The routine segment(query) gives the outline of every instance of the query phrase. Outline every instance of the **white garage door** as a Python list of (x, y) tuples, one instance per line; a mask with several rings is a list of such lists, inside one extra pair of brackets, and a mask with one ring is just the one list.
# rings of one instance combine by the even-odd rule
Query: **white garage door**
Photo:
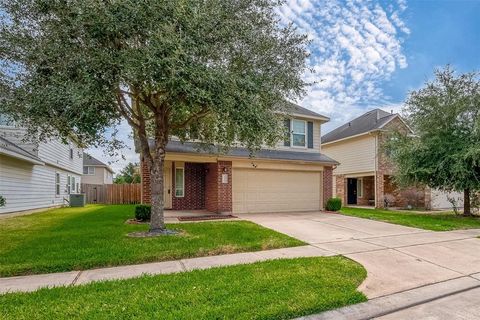
[(233, 213), (240, 213), (278, 212), (293, 211), (299, 211), (320, 210), (321, 206), (321, 172), (289, 171), (282, 171), (251, 169), (244, 169), (234, 168), (232, 181), (233, 185)]

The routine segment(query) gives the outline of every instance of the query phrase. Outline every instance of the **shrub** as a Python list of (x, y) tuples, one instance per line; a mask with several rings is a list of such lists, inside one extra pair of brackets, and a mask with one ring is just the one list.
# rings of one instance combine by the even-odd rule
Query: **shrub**
[(342, 205), (342, 201), (340, 198), (336, 197), (328, 199), (326, 206), (326, 209), (329, 211), (338, 211), (341, 209)]
[(146, 221), (150, 220), (151, 214), (151, 206), (149, 205), (137, 205), (135, 208), (135, 219), (139, 221)]
[(6, 201), (4, 197), (0, 195), (0, 207), (2, 207), (6, 205)]

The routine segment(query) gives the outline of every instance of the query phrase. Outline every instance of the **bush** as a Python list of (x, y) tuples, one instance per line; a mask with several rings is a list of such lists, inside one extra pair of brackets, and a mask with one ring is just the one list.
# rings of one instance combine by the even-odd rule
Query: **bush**
[(342, 201), (340, 198), (336, 197), (328, 199), (326, 206), (326, 209), (329, 211), (338, 211), (341, 209), (342, 205)]
[(135, 219), (139, 221), (146, 221), (150, 220), (151, 214), (151, 206), (149, 205), (137, 205), (135, 208)]
[(0, 195), (0, 207), (2, 207), (6, 205), (6, 201), (4, 197)]

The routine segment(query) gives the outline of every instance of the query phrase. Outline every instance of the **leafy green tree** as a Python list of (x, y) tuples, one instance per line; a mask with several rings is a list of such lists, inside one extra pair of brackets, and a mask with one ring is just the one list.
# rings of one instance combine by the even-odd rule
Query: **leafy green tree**
[(433, 81), (427, 82), (424, 88), (411, 92), (405, 107), (408, 120), (415, 132), (415, 136), (406, 136), (398, 134), (387, 142), (386, 147), (397, 168), (396, 181), (401, 185), (421, 184), (447, 191), (458, 191), (464, 193), (464, 215), (471, 215), (470, 200), (472, 195), (480, 190), (480, 83), (477, 72), (458, 75), (449, 67), (442, 70), (437, 70)]
[(134, 164), (130, 162), (125, 166), (115, 178), (114, 181), (115, 184), (126, 184), (139, 183), (141, 182), (141, 178), (139, 170), (139, 164), (137, 163)]
[(273, 145), (281, 134), (282, 101), (302, 96), (307, 84), (302, 77), (306, 67), (308, 41), (306, 36), (298, 34), (291, 25), (283, 26), (274, 10), (284, 1), (270, 0), (90, 0), (56, 1), (34, 0), (0, 0), (2, 19), (0, 30), (0, 56), (3, 62), (0, 78), (0, 107), (28, 126), (29, 130), (43, 138), (48, 136), (75, 137), (85, 145), (102, 143), (105, 130), (125, 118), (138, 138), (142, 155), (151, 173), (152, 214), (150, 232), (161, 232), (165, 230), (163, 215), (163, 174), (166, 143), (172, 135), (185, 139), (195, 139), (228, 147), (237, 141), (253, 150), (264, 144)]

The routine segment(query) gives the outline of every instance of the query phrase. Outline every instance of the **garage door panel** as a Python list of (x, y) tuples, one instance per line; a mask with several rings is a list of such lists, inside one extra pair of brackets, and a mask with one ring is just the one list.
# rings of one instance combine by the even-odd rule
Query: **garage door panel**
[(285, 171), (262, 170), (256, 169), (240, 169), (238, 168), (233, 170), (233, 210), (235, 213), (256, 212), (274, 212), (320, 210), (321, 203), (320, 193), (321, 176), (321, 172)]

